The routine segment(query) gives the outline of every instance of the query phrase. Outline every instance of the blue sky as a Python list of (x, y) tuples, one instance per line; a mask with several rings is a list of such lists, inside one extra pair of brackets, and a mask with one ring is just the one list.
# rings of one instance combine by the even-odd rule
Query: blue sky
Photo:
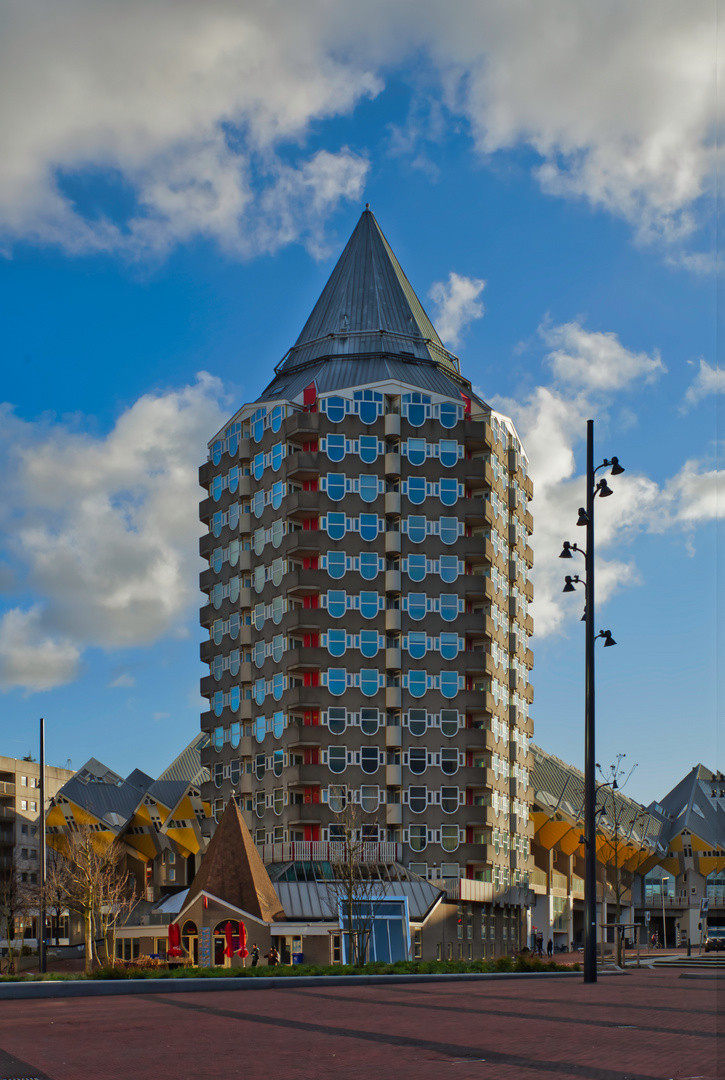
[(576, 509), (583, 501), (585, 419), (594, 418), (597, 460), (617, 454), (628, 470), (598, 512), (598, 627), (611, 629), (619, 647), (598, 654), (598, 758), (605, 767), (620, 751), (639, 764), (627, 790), (645, 803), (663, 794), (695, 763), (724, 767), (717, 736), (718, 586), (717, 417), (724, 383), (718, 353), (715, 172), (716, 68), (714, 9), (712, 3), (473, 3), (311, 3), (102, 4), (71, 0), (37, 18), (20, 6), (4, 10), (0, 52), (0, 285), (3, 424), (0, 428), (0, 710), (3, 754), (35, 752), (38, 716), (46, 716), (49, 761), (77, 766), (93, 754), (118, 771), (160, 771), (199, 728), (197, 466), (208, 439), (240, 403), (256, 397), (297, 335), (367, 201), (439, 331), (482, 396), (512, 416), (529, 453), (535, 485), (535, 741), (576, 765), (583, 755), (583, 642), (580, 597), (562, 596), (561, 539), (576, 540)]

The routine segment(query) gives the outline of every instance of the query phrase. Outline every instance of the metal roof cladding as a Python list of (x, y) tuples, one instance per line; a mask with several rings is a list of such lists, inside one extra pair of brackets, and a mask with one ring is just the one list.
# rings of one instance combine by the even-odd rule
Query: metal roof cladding
[(354, 358), (361, 355), (384, 354), (431, 362), (452, 373), (459, 374), (458, 359), (445, 348), (396, 258), (372, 212), (366, 207), (297, 341), (275, 371), (281, 375), (317, 360), (334, 357)]

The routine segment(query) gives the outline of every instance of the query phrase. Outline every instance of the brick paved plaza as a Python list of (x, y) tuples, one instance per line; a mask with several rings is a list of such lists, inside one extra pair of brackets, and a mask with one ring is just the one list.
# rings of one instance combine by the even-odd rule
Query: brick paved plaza
[(57, 1080), (254, 1080), (258, 1078), (371, 1078), (413, 1077), (425, 1079), (584, 1077), (594, 1080), (641, 1080), (659, 1078), (714, 1080), (725, 1075), (718, 1011), (719, 980), (664, 970), (644, 970), (601, 978), (593, 987), (578, 980), (533, 979), (457, 984), (300, 988), (179, 994), (126, 997), (4, 1001), (0, 1005), (0, 1080), (22, 1077)]

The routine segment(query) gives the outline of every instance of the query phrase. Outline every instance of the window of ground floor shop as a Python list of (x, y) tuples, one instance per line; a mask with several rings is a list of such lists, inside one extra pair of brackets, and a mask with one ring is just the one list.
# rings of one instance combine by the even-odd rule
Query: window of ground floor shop
[(115, 958), (124, 961), (134, 960), (138, 958), (140, 954), (140, 940), (137, 938), (116, 938), (115, 945)]

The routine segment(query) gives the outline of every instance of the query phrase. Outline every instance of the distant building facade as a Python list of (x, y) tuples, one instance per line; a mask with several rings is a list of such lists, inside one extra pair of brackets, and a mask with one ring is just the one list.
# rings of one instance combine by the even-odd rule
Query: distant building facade
[[(531, 494), (526, 455), (512, 423), (475, 395), (455, 356), (445, 349), (369, 209), (365, 211), (303, 330), (259, 400), (242, 406), (209, 444), (209, 460), (200, 468), (201, 518), (208, 528), (199, 545), (205, 559), (202, 660), (210, 667), (200, 686), (209, 705), (200, 722), (210, 741), (202, 755), (211, 775), (201, 792), (217, 820), (233, 798), (266, 865), (324, 860), (341, 834), (340, 813), (355, 805), (371, 863), (402, 866), (422, 879), (441, 882), (456, 904), (487, 905), (486, 918), (506, 915), (507, 939), (518, 944), (532, 866), (531, 641)], [(482, 939), (477, 906), (476, 951)]]

